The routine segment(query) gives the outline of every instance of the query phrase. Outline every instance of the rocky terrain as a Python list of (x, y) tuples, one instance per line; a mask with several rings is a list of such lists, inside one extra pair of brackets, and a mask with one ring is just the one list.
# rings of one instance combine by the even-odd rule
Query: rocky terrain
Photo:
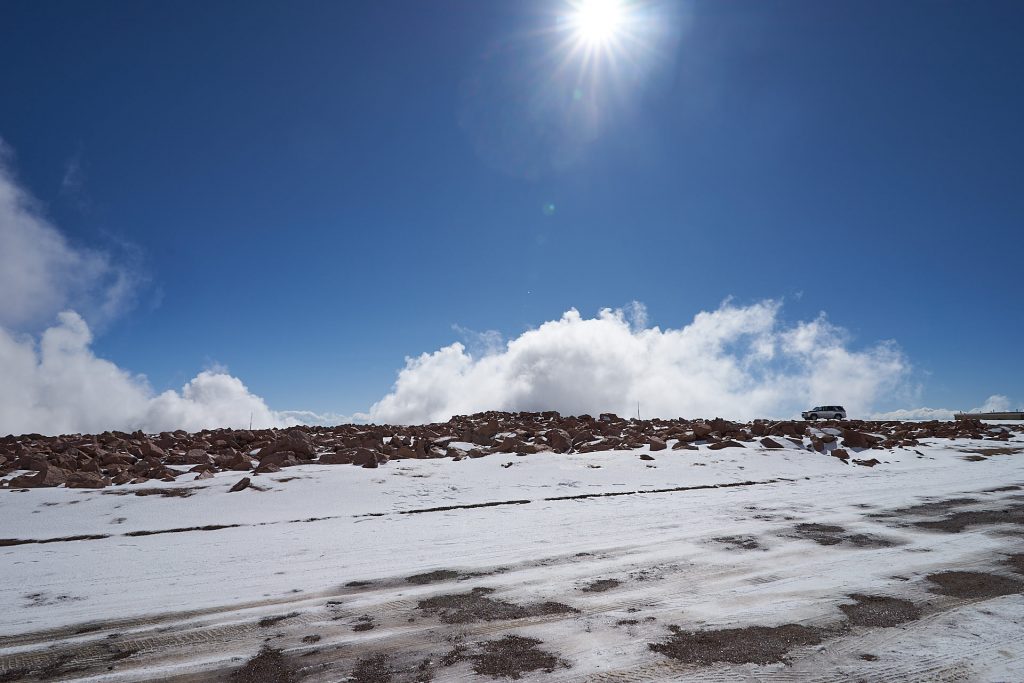
[(554, 412), (530, 413), (491, 412), (453, 418), (448, 422), (418, 426), (348, 425), (333, 427), (297, 427), (286, 430), (208, 430), (192, 434), (181, 431), (156, 434), (109, 432), (93, 435), (66, 435), (51, 437), (35, 434), (0, 437), (0, 487), (15, 489), (47, 487), (92, 488), (143, 483), (150, 480), (205, 479), (224, 471), (271, 473), (284, 468), (313, 463), (375, 468), (392, 460), (481, 457), (496, 453), (588, 453), (649, 447), (650, 451), (757, 447), (781, 450), (783, 441), (857, 465), (872, 466), (879, 463), (869, 452), (918, 445), (923, 438), (1008, 440), (1018, 426), (994, 429), (974, 419), (954, 422), (783, 421), (756, 420), (746, 424), (722, 420), (635, 420), (609, 414), (566, 417)]
[(403, 683), (509, 680), (561, 683), (736, 680), (926, 682), (1024, 680), (1024, 641), (1017, 637), (1024, 613), (1024, 432), (1019, 425), (972, 422), (829, 422), (622, 419), (611, 415), (563, 417), (554, 413), (487, 413), (419, 427), (348, 425), (331, 428), (8, 437), (0, 439), (0, 576), (0, 681)]

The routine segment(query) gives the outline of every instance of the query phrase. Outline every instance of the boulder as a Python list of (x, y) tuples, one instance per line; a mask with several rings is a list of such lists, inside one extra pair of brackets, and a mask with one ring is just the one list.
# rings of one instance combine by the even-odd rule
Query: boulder
[(554, 451), (560, 453), (564, 453), (571, 449), (571, 441), (568, 433), (562, 429), (551, 429), (544, 433), (544, 438)]
[(247, 488), (251, 485), (251, 479), (248, 477), (244, 477), (235, 484), (229, 489), (229, 492), (237, 492), (243, 490)]
[(278, 451), (265, 456), (260, 453), (259, 464), (256, 471), (266, 471), (266, 467), (275, 466), (280, 468), (298, 465), (300, 463), (296, 458), (294, 453), (290, 451)]
[(385, 454), (366, 448), (358, 448), (353, 455), (352, 460), (352, 464), (366, 468), (376, 468), (380, 465), (389, 461), (389, 457)]
[(94, 472), (75, 472), (67, 477), (66, 484), (67, 488), (103, 488), (107, 486), (109, 481), (99, 474)]
[(731, 440), (726, 440), (711, 444), (709, 447), (710, 450), (720, 450), (725, 448), (734, 447), (745, 448), (741, 443)]
[(784, 448), (782, 444), (769, 437), (765, 437), (760, 440), (760, 444), (765, 448), (772, 449), (780, 449)]
[(299, 430), (292, 430), (285, 434), (261, 449), (258, 454), (261, 459), (265, 456), (278, 451), (290, 451), (294, 453), (297, 458), (306, 459), (312, 459), (315, 454), (314, 446), (310, 437), (306, 432)]
[(139, 445), (139, 449), (143, 457), (154, 457), (162, 459), (166, 457), (166, 452), (159, 446), (148, 439), (144, 439)]
[(43, 468), (34, 474), (21, 476), (13, 478), (9, 483), (10, 488), (32, 488), (55, 487), (65, 483), (72, 472), (64, 469), (46, 465)]
[(843, 445), (847, 447), (858, 448), (871, 448), (876, 439), (867, 434), (851, 429), (843, 429)]
[(130, 466), (134, 464), (136, 460), (135, 457), (127, 454), (119, 453), (114, 453), (108, 452), (100, 457), (100, 464), (105, 467), (108, 467), (114, 465), (123, 465)]
[(211, 462), (212, 460), (211, 456), (204, 450), (200, 449), (190, 449), (185, 454), (183, 464), (193, 465)]
[(650, 448), (651, 452), (665, 450), (667, 446), (665, 441), (657, 437), (652, 437), (649, 438), (650, 444)]
[(709, 425), (702, 423), (694, 423), (692, 426), (692, 430), (696, 440), (702, 440), (711, 434), (713, 430)]
[(653, 461), (656, 459), (655, 458), (648, 454), (640, 454), (639, 457), (642, 460), (649, 461)]

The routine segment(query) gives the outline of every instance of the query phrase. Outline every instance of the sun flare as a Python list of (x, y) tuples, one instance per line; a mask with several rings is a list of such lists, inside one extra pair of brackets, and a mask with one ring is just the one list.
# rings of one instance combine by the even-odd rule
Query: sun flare
[(627, 13), (624, 0), (577, 0), (568, 18), (575, 40), (589, 47), (596, 47), (605, 46), (613, 42), (622, 34), (627, 18)]

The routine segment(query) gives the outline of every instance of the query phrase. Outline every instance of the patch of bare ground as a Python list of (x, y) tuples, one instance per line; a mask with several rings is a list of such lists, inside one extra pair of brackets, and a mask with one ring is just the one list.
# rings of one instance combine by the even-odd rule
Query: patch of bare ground
[(103, 491), (104, 495), (133, 495), (142, 497), (151, 496), (155, 496), (179, 498), (186, 498), (191, 496), (195, 493), (196, 487), (179, 487), (177, 488), (150, 488), (130, 490), (109, 490)]
[(389, 683), (392, 681), (395, 671), (390, 664), (388, 657), (383, 654), (377, 654), (359, 660), (349, 679), (354, 683)]
[(930, 502), (902, 508), (893, 511), (892, 515), (930, 515), (947, 512), (954, 508), (982, 502), (976, 498), (962, 497)]
[(264, 628), (273, 626), (284, 620), (298, 616), (299, 612), (293, 612), (283, 615), (278, 615), (266, 617), (259, 620), (258, 626)]
[(825, 630), (796, 624), (786, 624), (775, 627), (753, 626), (749, 627), (703, 631), (685, 631), (676, 626), (670, 626), (671, 636), (664, 642), (647, 644), (652, 651), (688, 664), (707, 665), (715, 663), (754, 664), (762, 665), (786, 661), (786, 655), (796, 647), (820, 644), (826, 636)]
[(1024, 574), (1024, 554), (1015, 554), (1008, 557), (1006, 562), (1013, 572)]
[(754, 550), (762, 548), (757, 539), (749, 536), (725, 536), (723, 537), (717, 537), (712, 539), (713, 541), (727, 545), (731, 549)]
[(370, 615), (363, 615), (357, 619), (355, 624), (353, 626), (353, 631), (360, 632), (368, 631), (374, 629), (376, 625), (373, 619)]
[(97, 540), (110, 538), (110, 535), (104, 534), (93, 534), (91, 535), (81, 535), (44, 539), (0, 539), (0, 547), (28, 544), (40, 544), (70, 542), (89, 540)]
[(167, 529), (161, 530), (143, 530), (123, 533), (124, 537), (134, 537), (155, 535), (190, 532), (195, 531), (214, 531), (231, 528), (236, 528), (242, 526), (241, 524), (214, 524), (210, 525)]
[(845, 533), (845, 528), (837, 525), (833, 525), (814, 523), (802, 523), (794, 526), (794, 531), (799, 537), (814, 541), (821, 545), (835, 545), (842, 542), (842, 538), (841, 534)]
[(456, 579), (460, 576), (459, 572), (452, 570), (436, 570), (430, 572), (418, 574), (406, 577), (406, 582), (418, 585), (423, 585), (437, 582), (448, 581)]
[(35, 670), (31, 672), (38, 680), (49, 680), (59, 678), (63, 678), (86, 671), (85, 667), (75, 664), (73, 655), (67, 654), (57, 658), (41, 669)]
[(552, 672), (558, 668), (570, 668), (569, 664), (554, 654), (538, 648), (543, 642), (537, 639), (513, 635), (509, 635), (497, 640), (479, 643), (480, 650), (467, 656), (471, 662), (474, 672), (480, 675), (518, 679), (525, 673), (536, 671)]
[(850, 624), (857, 626), (876, 627), (891, 627), (903, 623), (919, 619), (921, 615), (920, 610), (911, 602), (907, 600), (883, 596), (872, 596), (853, 593), (849, 597), (857, 603), (840, 605), (840, 609), (846, 616)]
[(958, 449), (960, 452), (976, 454), (983, 456), (1008, 455), (1024, 452), (1024, 448), (1014, 447), (979, 447), (975, 448), (962, 448)]
[(980, 572), (954, 571), (947, 571), (930, 574), (926, 578), (936, 585), (930, 591), (937, 593), (965, 599), (990, 598), (1024, 592), (1024, 583), (1016, 579), (1000, 575)]
[(432, 597), (419, 602), (417, 608), (423, 611), (436, 614), (442, 622), (450, 624), (461, 624), (482, 621), (510, 620), (543, 615), (572, 613), (578, 611), (565, 604), (554, 602), (546, 602), (527, 605), (519, 605), (487, 597), (495, 591), (489, 588), (477, 587), (467, 593), (453, 594)]
[(1001, 509), (995, 509), (975, 511), (963, 511), (952, 514), (942, 519), (915, 522), (914, 526), (925, 529), (941, 531), (949, 533), (959, 533), (971, 526), (1009, 524), (1024, 525), (1024, 504), (1014, 504)]
[(843, 544), (852, 545), (859, 548), (882, 548), (894, 546), (894, 542), (887, 539), (866, 534), (847, 534), (845, 528), (835, 525), (812, 523), (801, 523), (794, 527), (795, 535), (800, 538), (812, 540), (820, 545), (838, 545)]
[(264, 646), (257, 655), (231, 674), (230, 680), (239, 683), (290, 683), (297, 679), (292, 672), (280, 650)]
[(12, 683), (17, 681), (21, 681), (26, 677), (30, 675), (30, 671), (26, 669), (15, 669), (0, 673), (0, 683)]
[(593, 581), (580, 589), (583, 592), (604, 592), (617, 587), (621, 585), (621, 581), (617, 579), (602, 579)]

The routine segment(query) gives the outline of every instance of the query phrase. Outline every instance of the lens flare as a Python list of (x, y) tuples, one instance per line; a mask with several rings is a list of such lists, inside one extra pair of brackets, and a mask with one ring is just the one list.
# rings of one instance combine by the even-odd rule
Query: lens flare
[(627, 19), (627, 10), (623, 0), (581, 0), (576, 3), (568, 17), (570, 27), (574, 34), (576, 40), (585, 45), (593, 47), (607, 45), (615, 41), (623, 30)]

